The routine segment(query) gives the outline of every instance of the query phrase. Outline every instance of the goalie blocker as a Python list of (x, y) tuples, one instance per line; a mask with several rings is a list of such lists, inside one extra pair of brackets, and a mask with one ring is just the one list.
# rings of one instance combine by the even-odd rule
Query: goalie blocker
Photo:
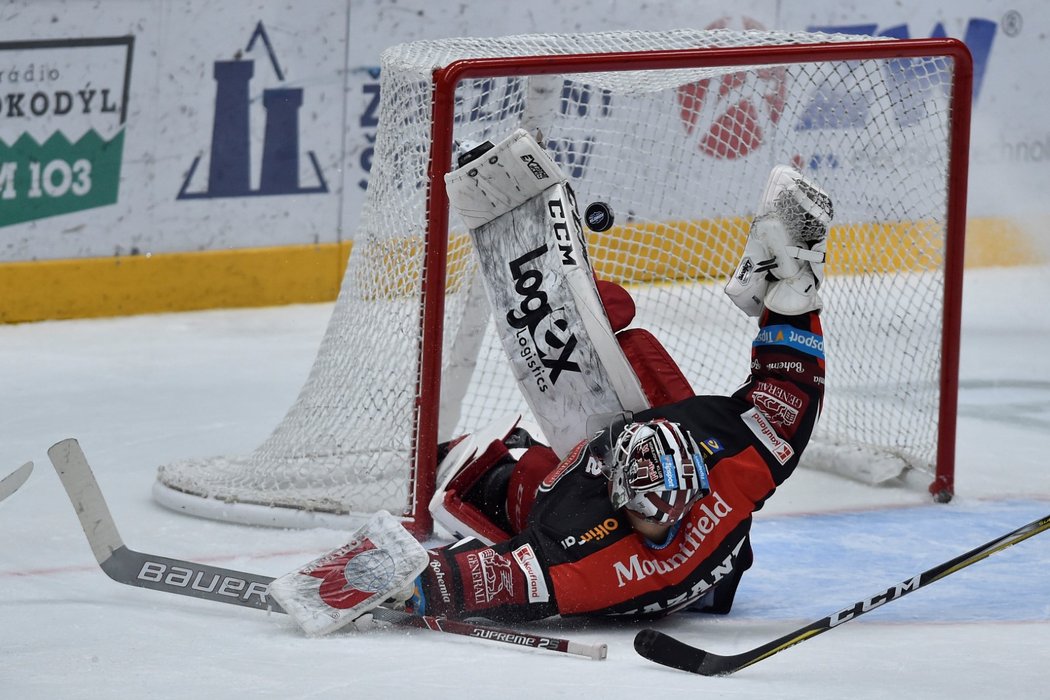
[(411, 583), (428, 564), (427, 552), (399, 521), (385, 511), (380, 511), (359, 530), (347, 544), (270, 583), (268, 592), (309, 636), (323, 635), (343, 626), (392, 597)]

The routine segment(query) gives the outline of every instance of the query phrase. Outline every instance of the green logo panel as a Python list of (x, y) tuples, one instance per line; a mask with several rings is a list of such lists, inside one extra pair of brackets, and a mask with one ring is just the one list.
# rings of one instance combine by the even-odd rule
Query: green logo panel
[(110, 140), (104, 140), (93, 128), (72, 144), (61, 131), (54, 132), (42, 145), (26, 132), (10, 146), (0, 138), (0, 227), (84, 210), (117, 203), (124, 136), (122, 127)]

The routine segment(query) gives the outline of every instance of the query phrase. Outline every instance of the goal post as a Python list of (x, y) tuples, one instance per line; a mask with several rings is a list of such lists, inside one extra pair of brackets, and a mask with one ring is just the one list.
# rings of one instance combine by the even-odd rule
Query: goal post
[(920, 473), (939, 501), (952, 495), (972, 65), (966, 46), (953, 39), (873, 40), (856, 36), (724, 30), (685, 30), (440, 40), (400, 45), (384, 52), (381, 70), (381, 114), (369, 191), (339, 299), (309, 378), (295, 404), (268, 440), (249, 456), (188, 461), (160, 467), (153, 494), (160, 503), (200, 516), (279, 526), (347, 525), (381, 507), (399, 514), (414, 533), (428, 534), (439, 441), (477, 429), (501, 413), (527, 412), (492, 328), (463, 223), (450, 216), (444, 180), (465, 144), (500, 140), (519, 126), (538, 134), (572, 181), (581, 205), (600, 199), (617, 211), (617, 226), (587, 239), (597, 276), (626, 285), (638, 303), (637, 325), (654, 331), (700, 393), (727, 393), (745, 379), (753, 326), (720, 291), (741, 250), (768, 169), (781, 162), (796, 166), (830, 192), (837, 210), (829, 241), (825, 302), (829, 368), (825, 414), (803, 463), (874, 482)]

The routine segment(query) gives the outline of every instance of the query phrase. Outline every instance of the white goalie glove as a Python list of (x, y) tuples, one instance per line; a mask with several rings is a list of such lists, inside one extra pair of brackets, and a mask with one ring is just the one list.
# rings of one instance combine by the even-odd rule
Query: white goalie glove
[(822, 308), (818, 290), (823, 281), (827, 234), (833, 214), (832, 202), (828, 194), (788, 166), (776, 166), (771, 173), (750, 230), (742, 259), (725, 288), (726, 293), (748, 316), (758, 317), (765, 308), (784, 315), (796, 315)]

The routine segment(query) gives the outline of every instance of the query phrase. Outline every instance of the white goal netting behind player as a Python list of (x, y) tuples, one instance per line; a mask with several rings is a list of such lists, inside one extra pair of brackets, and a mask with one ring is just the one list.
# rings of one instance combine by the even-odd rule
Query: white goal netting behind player
[[(770, 167), (784, 162), (802, 170), (832, 195), (835, 209), (824, 298), (828, 364), (826, 405), (809, 458), (873, 481), (911, 469), (934, 473), (941, 372), (953, 61), (947, 57), (822, 60), (815, 54), (788, 64), (520, 75), (464, 79), (455, 94), (452, 134), (460, 148), (502, 139), (518, 126), (537, 133), (571, 180), (581, 206), (600, 199), (614, 207), (616, 227), (588, 239), (597, 276), (626, 284), (639, 303), (635, 324), (650, 329), (679, 362), (698, 393), (729, 393), (746, 378), (754, 326), (720, 291), (740, 256), (749, 224)], [(307, 383), (284, 419), (251, 455), (182, 462), (161, 467), (154, 496), (167, 505), (206, 516), (277, 525), (311, 525), (385, 509), (417, 518), (426, 505), (413, 501), (413, 479), (432, 478), (432, 465), (414, 465), (418, 408), (430, 399), (418, 385), (420, 353), (442, 353), (440, 440), (474, 430), (509, 412), (527, 412), (492, 329), (465, 227), (454, 217), (449, 224), (442, 347), (423, 346), (419, 309), (425, 283), (433, 294), (434, 276), (423, 276), (435, 69), (460, 59), (851, 42), (859, 37), (722, 30), (684, 30), (425, 41), (390, 48), (382, 56), (380, 127), (365, 206), (338, 301)], [(438, 166), (452, 169), (454, 154)]]

